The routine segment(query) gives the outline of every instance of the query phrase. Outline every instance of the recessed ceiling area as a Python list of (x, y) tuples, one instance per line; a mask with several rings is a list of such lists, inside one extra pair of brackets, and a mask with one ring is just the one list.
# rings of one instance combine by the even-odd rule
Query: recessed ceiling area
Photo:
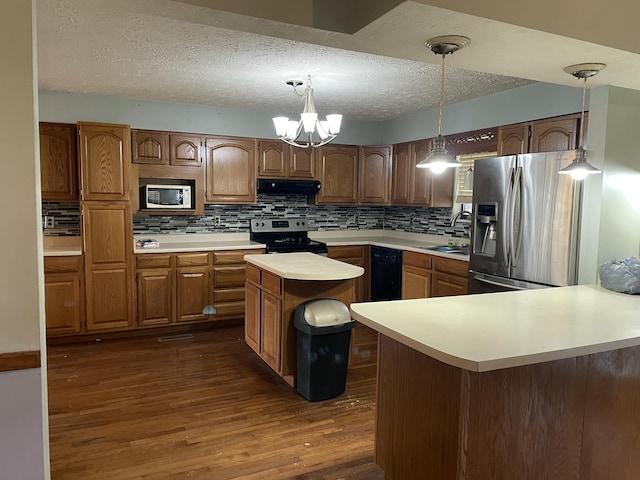
[(319, 114), (343, 113), (347, 119), (378, 121), (436, 107), (439, 99), (440, 59), (423, 46), (426, 39), (437, 35), (458, 34), (470, 37), (472, 43), (460, 52), (447, 57), (445, 104), (451, 104), (540, 81), (580, 87), (580, 83), (561, 70), (567, 65), (587, 61), (608, 63), (607, 67), (590, 86), (608, 84), (639, 89), (640, 67), (638, 55), (412, 2), (404, 2), (351, 35), (247, 16), (169, 0), (37, 0), (38, 69), (39, 89), (126, 97), (288, 113), (300, 111), (300, 102), (284, 82), (311, 75)]

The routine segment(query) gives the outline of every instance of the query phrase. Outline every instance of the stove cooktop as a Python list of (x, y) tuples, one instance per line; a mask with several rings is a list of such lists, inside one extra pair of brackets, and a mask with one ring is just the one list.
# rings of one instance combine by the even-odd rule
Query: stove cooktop
[(326, 254), (327, 250), (326, 244), (309, 239), (308, 234), (308, 225), (306, 219), (301, 217), (285, 219), (281, 218), (273, 219), (255, 219), (251, 221), (250, 228), (250, 240), (263, 243), (267, 246), (267, 253), (311, 252), (321, 254)]

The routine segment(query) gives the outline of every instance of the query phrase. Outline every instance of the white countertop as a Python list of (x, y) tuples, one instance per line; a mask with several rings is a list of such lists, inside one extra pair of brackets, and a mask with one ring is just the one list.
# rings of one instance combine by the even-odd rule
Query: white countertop
[(300, 253), (290, 253), (247, 255), (243, 258), (248, 262), (286, 279), (322, 281), (329, 280), (342, 280), (356, 278), (364, 274), (363, 268), (311, 253), (305, 252)]
[[(186, 234), (138, 235), (134, 236), (134, 254), (157, 253), (172, 253), (202, 251), (231, 250), (238, 249), (264, 249), (266, 245), (250, 241), (248, 233), (221, 233), (217, 234)], [(159, 241), (159, 247), (140, 247), (136, 246), (136, 241), (142, 239), (153, 239)]]
[(556, 360), (640, 345), (640, 295), (629, 295), (612, 292), (595, 285), (576, 286), (475, 295), (351, 304), (353, 318), (389, 337), (442, 362), (472, 371), (481, 372)]
[(78, 256), (82, 255), (82, 240), (80, 236), (43, 236), (43, 252), (44, 256)]

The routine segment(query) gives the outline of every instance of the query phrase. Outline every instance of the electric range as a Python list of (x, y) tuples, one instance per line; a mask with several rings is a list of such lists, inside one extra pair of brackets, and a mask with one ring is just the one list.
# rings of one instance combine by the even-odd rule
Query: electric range
[(250, 227), (250, 240), (265, 244), (267, 253), (276, 253), (309, 252), (323, 255), (327, 255), (327, 247), (325, 243), (311, 240), (308, 235), (308, 226), (306, 218), (302, 217), (294, 218), (263, 218), (251, 220)]

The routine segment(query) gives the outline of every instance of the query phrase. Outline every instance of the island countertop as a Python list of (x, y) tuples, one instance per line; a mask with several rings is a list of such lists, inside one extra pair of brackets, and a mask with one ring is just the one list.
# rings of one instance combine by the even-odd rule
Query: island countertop
[(344, 280), (358, 277), (364, 274), (363, 268), (311, 253), (305, 252), (289, 253), (245, 255), (246, 261), (285, 279), (322, 281), (323, 280)]
[(615, 293), (595, 285), (576, 286), (476, 295), (351, 304), (352, 318), (395, 340), (444, 363), (471, 371), (481, 372), (556, 360), (640, 345), (640, 296)]

